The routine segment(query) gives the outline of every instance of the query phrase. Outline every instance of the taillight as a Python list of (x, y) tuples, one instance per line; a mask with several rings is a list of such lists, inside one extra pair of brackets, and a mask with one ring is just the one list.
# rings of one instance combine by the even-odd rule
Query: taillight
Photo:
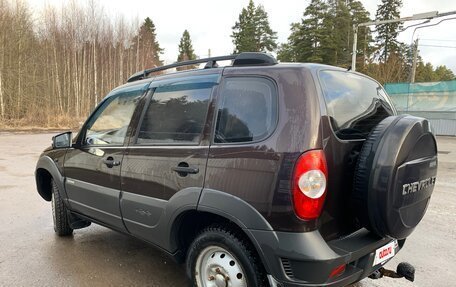
[(312, 220), (317, 218), (320, 216), (326, 195), (326, 185), (328, 176), (327, 171), (326, 159), (322, 150), (311, 150), (301, 155), (298, 159), (295, 165), (292, 184), (293, 200), (295, 212), (298, 217), (305, 220)]
[(329, 278), (333, 278), (339, 276), (344, 273), (344, 272), (346, 268), (346, 266), (347, 265), (343, 264), (342, 265), (335, 267), (331, 272), (329, 276)]

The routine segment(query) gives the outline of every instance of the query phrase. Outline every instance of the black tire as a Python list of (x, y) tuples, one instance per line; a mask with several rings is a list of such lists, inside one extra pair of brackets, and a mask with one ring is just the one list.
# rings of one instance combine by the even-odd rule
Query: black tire
[[(187, 259), (186, 263), (187, 271), (187, 275), (191, 278), (192, 286), (200, 287), (197, 283), (197, 275), (196, 268), (198, 258), (202, 252), (213, 246), (219, 247), (228, 251), (229, 255), (234, 257), (235, 261), (239, 263), (244, 274), (241, 275), (237, 274), (239, 276), (244, 277), (248, 287), (269, 286), (263, 267), (252, 247), (245, 239), (230, 228), (218, 225), (214, 225), (206, 228), (197, 236), (191, 244), (187, 254)], [(235, 287), (234, 282), (232, 280), (233, 287)]]
[(58, 236), (68, 236), (73, 234), (73, 230), (70, 226), (68, 218), (67, 209), (60, 195), (58, 187), (53, 179), (52, 181), (52, 198), (51, 200), (54, 229)]

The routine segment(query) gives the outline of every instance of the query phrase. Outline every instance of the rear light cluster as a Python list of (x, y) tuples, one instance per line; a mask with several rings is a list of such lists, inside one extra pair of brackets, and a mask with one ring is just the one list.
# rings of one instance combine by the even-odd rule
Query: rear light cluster
[(328, 175), (326, 161), (324, 153), (322, 150), (311, 150), (301, 155), (298, 159), (295, 165), (292, 183), (293, 202), (296, 215), (303, 220), (311, 220), (316, 219), (320, 216), (326, 195), (326, 188)]
[(342, 265), (335, 267), (331, 272), (329, 276), (329, 278), (332, 278), (337, 277), (341, 275), (345, 272), (346, 268), (346, 266), (347, 265), (343, 264)]

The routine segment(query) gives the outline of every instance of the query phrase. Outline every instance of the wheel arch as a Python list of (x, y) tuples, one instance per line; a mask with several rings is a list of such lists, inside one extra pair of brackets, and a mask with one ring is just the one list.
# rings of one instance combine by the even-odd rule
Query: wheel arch
[(176, 260), (179, 262), (184, 262), (188, 248), (196, 236), (206, 227), (215, 224), (219, 224), (226, 225), (228, 228), (233, 229), (249, 243), (263, 265), (268, 274), (269, 270), (267, 262), (262, 254), (259, 244), (248, 229), (272, 230), (272, 228), (262, 215), (248, 203), (237, 197), (220, 191), (208, 189), (203, 189), (199, 202), (196, 209), (184, 210), (175, 218), (171, 225), (170, 232), (170, 246), (176, 247)]
[(35, 173), (36, 184), (37, 190), (39, 194), (43, 199), (47, 201), (51, 201), (52, 195), (52, 176), (47, 169), (43, 168), (38, 168)]
[(36, 168), (35, 175), (35, 179), (37, 190), (39, 194), (43, 199), (47, 201), (51, 201), (52, 193), (52, 189), (51, 180), (53, 179), (57, 185), (59, 190), (60, 195), (65, 202), (67, 201), (66, 193), (64, 187), (64, 178), (59, 169), (55, 163), (51, 158), (47, 156), (42, 156), (38, 161)]

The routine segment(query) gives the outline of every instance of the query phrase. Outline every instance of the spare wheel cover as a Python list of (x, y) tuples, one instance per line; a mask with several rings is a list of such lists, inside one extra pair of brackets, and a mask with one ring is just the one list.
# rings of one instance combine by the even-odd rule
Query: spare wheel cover
[(434, 188), (437, 171), (437, 148), (435, 138), (431, 132), (429, 123), (426, 119), (407, 115), (387, 117), (374, 128), (363, 145), (356, 165), (352, 200), (357, 217), (364, 226), (380, 236), (402, 239), (411, 234), (424, 215)]

